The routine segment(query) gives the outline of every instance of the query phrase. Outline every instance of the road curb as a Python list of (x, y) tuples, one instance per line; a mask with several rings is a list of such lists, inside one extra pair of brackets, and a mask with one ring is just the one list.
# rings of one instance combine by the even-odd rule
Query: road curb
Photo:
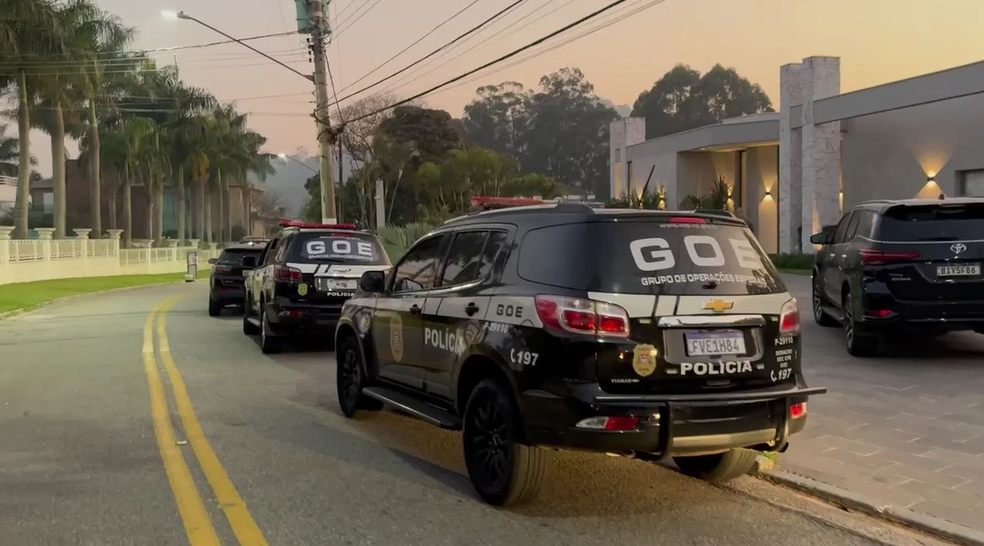
[(156, 283), (114, 288), (110, 289), (96, 291), (59, 298), (28, 307), (2, 313), (0, 313), (0, 321), (16, 316), (32, 312), (57, 303), (66, 302), (82, 298), (109, 293), (152, 287), (168, 285), (180, 283), (186, 281), (170, 281), (168, 282)]
[(913, 511), (906, 508), (888, 505), (880, 505), (870, 499), (842, 488), (782, 470), (759, 471), (756, 476), (760, 478), (816, 497), (849, 510), (860, 512), (910, 527), (965, 546), (984, 546), (984, 533), (940, 518)]

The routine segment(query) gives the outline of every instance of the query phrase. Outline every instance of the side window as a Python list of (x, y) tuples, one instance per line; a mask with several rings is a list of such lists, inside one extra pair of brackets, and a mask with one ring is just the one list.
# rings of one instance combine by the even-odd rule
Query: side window
[(833, 243), (836, 244), (843, 243), (846, 239), (847, 232), (849, 224), (853, 217), (854, 216), (850, 213), (842, 218), (836, 229)]
[(497, 257), (505, 245), (508, 240), (508, 233), (504, 232), (492, 232), (483, 250), (479, 275), (480, 278), (488, 278), (492, 271)]
[(435, 281), (439, 259), (438, 255), (443, 235), (439, 235), (430, 238), (418, 244), (404, 257), (395, 271), (393, 288), (393, 292), (405, 292), (431, 289)]
[(854, 237), (865, 237), (870, 238), (872, 235), (875, 218), (875, 213), (871, 211), (866, 210), (855, 213), (859, 218), (852, 240)]
[(862, 212), (859, 211), (854, 213), (850, 222), (848, 226), (847, 233), (845, 238), (845, 242), (849, 242), (853, 240), (857, 232), (858, 224), (862, 216)]
[(489, 232), (484, 231), (458, 233), (455, 237), (450, 249), (441, 282), (441, 286), (453, 286), (468, 283), (481, 278), (483, 250)]
[(281, 240), (277, 248), (275, 261), (281, 263), (287, 261), (288, 250), (292, 241), (294, 240), (294, 236), (292, 235)]
[(268, 265), (273, 262), (273, 259), (276, 254), (277, 250), (278, 243), (280, 242), (280, 238), (273, 238), (270, 242), (265, 250), (261, 259), (261, 266)]

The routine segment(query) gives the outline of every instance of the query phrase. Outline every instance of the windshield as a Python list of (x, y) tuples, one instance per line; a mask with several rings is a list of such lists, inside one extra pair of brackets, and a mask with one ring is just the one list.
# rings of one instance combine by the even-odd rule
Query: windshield
[(984, 203), (980, 204), (970, 204), (914, 206), (902, 206), (889, 209), (884, 215), (881, 222), (879, 239), (886, 241), (952, 241), (984, 238)]
[(218, 260), (219, 264), (232, 265), (240, 265), (243, 257), (248, 256), (253, 256), (258, 257), (261, 253), (263, 249), (259, 248), (257, 249), (227, 249), (223, 251)]
[(639, 221), (570, 224), (542, 228), (529, 232), (522, 242), (519, 272), (524, 279), (544, 284), (589, 291), (643, 294), (692, 295), (739, 295), (777, 293), (785, 290), (773, 267), (750, 231), (743, 227), (719, 224), (680, 224), (645, 220)]
[(327, 233), (316, 233), (300, 233), (293, 240), (290, 247), (290, 261), (313, 262), (330, 262), (349, 263), (369, 265), (390, 265), (389, 259), (380, 246), (376, 238), (368, 234), (335, 232)]

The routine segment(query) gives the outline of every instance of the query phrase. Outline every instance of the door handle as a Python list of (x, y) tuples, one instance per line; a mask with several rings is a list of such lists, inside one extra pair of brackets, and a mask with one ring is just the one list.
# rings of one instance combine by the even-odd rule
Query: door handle
[(481, 309), (473, 302), (469, 302), (464, 309), (467, 315), (471, 316), (477, 313)]
[(412, 315), (419, 315), (421, 312), (421, 308), (416, 304), (415, 304), (411, 306), (409, 310)]

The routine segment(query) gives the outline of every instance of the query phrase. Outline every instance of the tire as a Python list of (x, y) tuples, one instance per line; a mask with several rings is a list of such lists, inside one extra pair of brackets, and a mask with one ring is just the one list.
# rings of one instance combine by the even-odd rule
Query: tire
[(823, 310), (823, 298), (821, 290), (816, 278), (814, 276), (812, 283), (812, 293), (811, 297), (813, 316), (816, 323), (821, 326), (826, 327), (833, 327), (838, 326), (839, 322)]
[(758, 452), (748, 449), (736, 448), (720, 454), (706, 455), (687, 457), (673, 457), (674, 461), (683, 474), (712, 483), (719, 483), (734, 479), (751, 472), (756, 468), (756, 460)]
[(362, 390), (366, 382), (363, 362), (359, 348), (355, 339), (348, 337), (341, 344), (337, 353), (336, 378), (336, 391), (341, 411), (345, 416), (350, 418), (354, 416), (357, 410), (379, 411), (384, 405), (377, 400), (369, 398), (362, 394)]
[(872, 356), (876, 352), (878, 345), (878, 339), (875, 335), (859, 333), (858, 328), (858, 324), (854, 317), (854, 309), (851, 303), (851, 297), (850, 292), (845, 294), (843, 302), (844, 318), (844, 324), (847, 352), (853, 356), (860, 357)]
[(208, 311), (208, 315), (211, 317), (216, 317), (220, 315), (223, 306), (217, 301), (210, 297), (209, 296)]
[(509, 506), (527, 502), (536, 497), (543, 483), (548, 467), (548, 451), (520, 443), (521, 429), (518, 410), (508, 389), (499, 381), (487, 379), (480, 382), (471, 392), (464, 412), (463, 435), (463, 450), (468, 473), (474, 487), (483, 501), (496, 506)]
[(261, 324), (260, 329), (260, 345), (261, 351), (265, 354), (272, 354), (281, 353), (283, 346), (282, 339), (276, 336), (271, 332), (269, 322), (266, 315), (266, 311), (261, 304), (260, 320)]
[(248, 320), (250, 317), (250, 308), (248, 299), (244, 302), (243, 313), (243, 333), (248, 336), (254, 336), (260, 334), (260, 328)]

